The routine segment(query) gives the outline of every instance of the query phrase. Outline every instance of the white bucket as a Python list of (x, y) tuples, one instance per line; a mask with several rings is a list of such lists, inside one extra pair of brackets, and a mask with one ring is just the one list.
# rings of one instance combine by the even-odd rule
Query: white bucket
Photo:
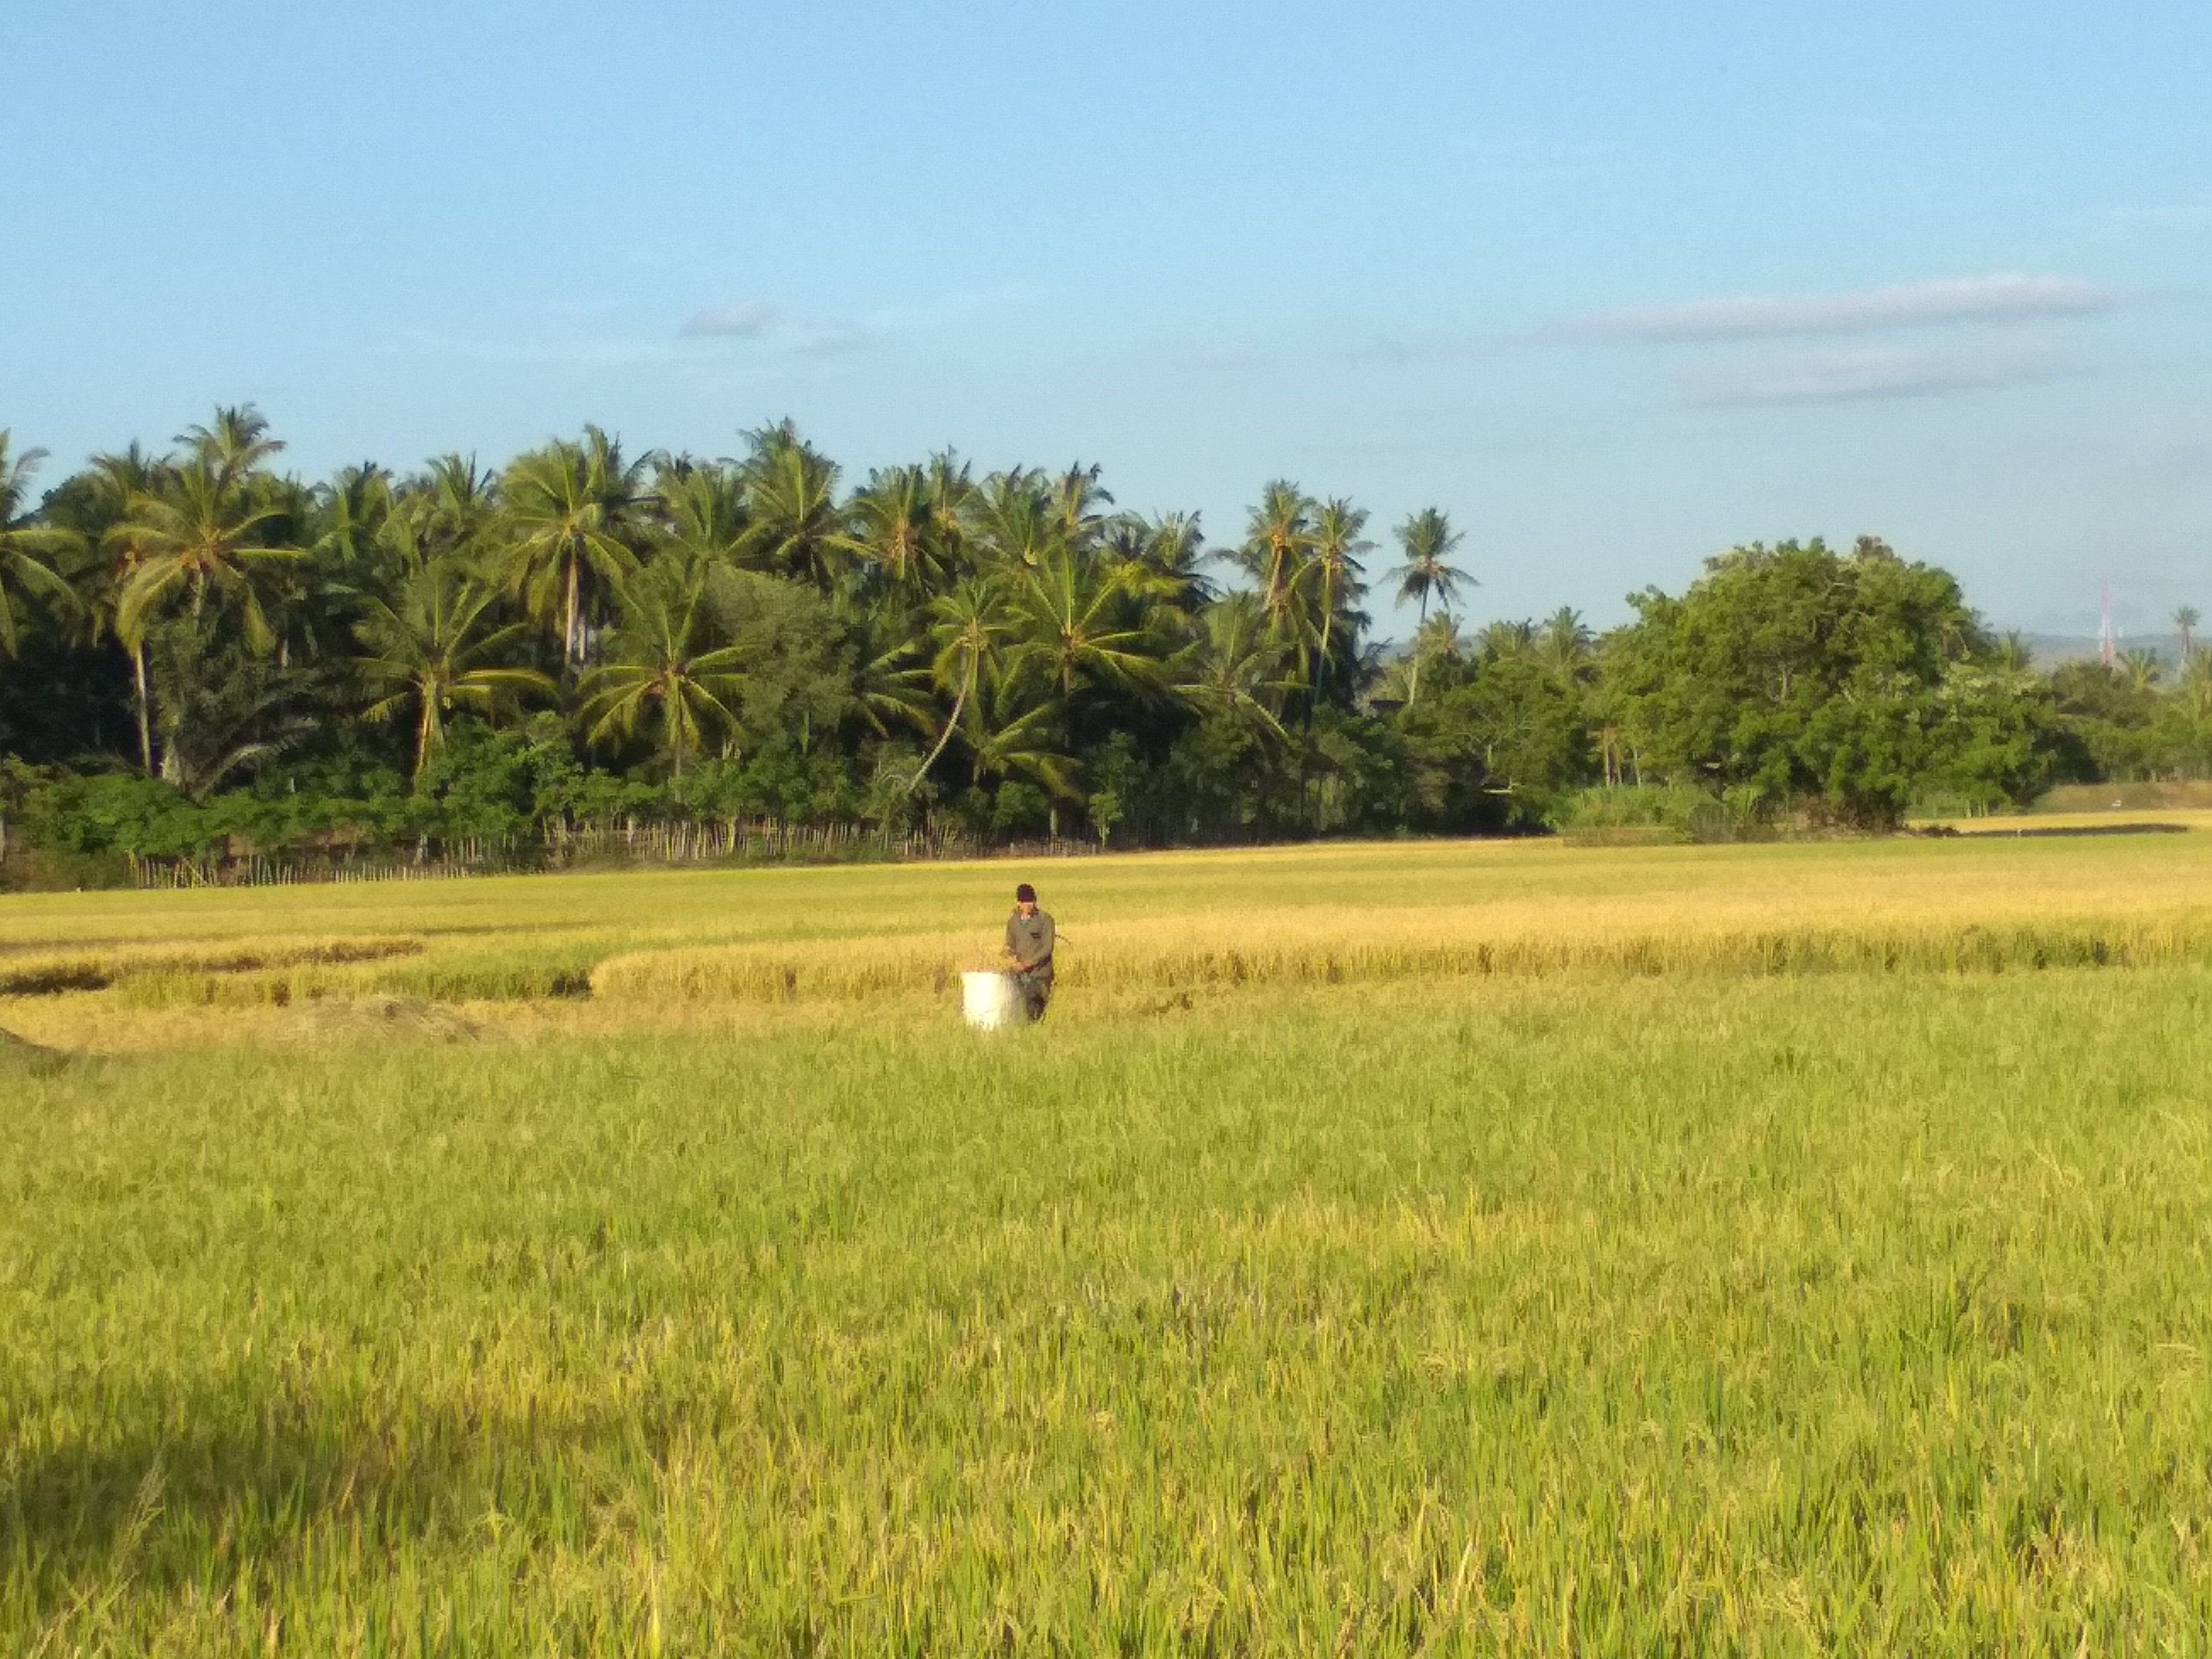
[(1003, 972), (975, 971), (963, 973), (963, 1012), (966, 1024), (979, 1030), (992, 1030), (1021, 1023), (1026, 1012), (1013, 975)]

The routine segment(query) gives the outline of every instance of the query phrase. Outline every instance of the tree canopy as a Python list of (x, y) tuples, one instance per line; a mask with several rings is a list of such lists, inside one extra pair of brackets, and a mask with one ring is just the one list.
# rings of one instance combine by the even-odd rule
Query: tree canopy
[(1918, 802), (1986, 806), (2027, 799), (2057, 779), (2166, 774), (2212, 763), (2212, 682), (2201, 657), (2034, 671), (2015, 642), (1992, 638), (1950, 575), (1867, 537), (1844, 552), (1815, 540), (1747, 544), (1716, 556), (1685, 592), (1633, 595), (1634, 620), (1600, 637), (1571, 609), (1526, 623), (1467, 614), (1484, 565), (1514, 550), (1480, 545), (1432, 507), (1399, 521), (1383, 593), (1413, 610), (1410, 640), (1377, 639), (1368, 510), (1281, 477), (1265, 483), (1232, 543), (1211, 544), (1195, 514), (1141, 514), (1118, 507), (1095, 465), (977, 471), (951, 451), (871, 471), (858, 484), (787, 420), (743, 433), (729, 459), (635, 450), (595, 426), (496, 465), (447, 454), (410, 471), (363, 461), (317, 483), (283, 471), (283, 447), (251, 407), (221, 410), (158, 454), (132, 445), (33, 493), (38, 452), (0, 447), (0, 814), (76, 852), (179, 853), (493, 843), (517, 854), (588, 821), (776, 821), (989, 842), (1079, 832), (1147, 845), (1352, 833), (1525, 832), (1614, 811), (1638, 792), (1710, 801), (1736, 822), (1892, 825)]

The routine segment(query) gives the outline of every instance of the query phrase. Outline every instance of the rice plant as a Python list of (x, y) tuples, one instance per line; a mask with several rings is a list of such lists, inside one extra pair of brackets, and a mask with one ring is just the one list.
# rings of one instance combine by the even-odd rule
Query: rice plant
[[(2203, 1295), (2212, 1238), (2212, 994), (2195, 837), (2158, 847), (1929, 844), (1711, 853), (1325, 848), (1252, 860), (1092, 860), (1039, 877), (1072, 937), (1068, 977), (1044, 1026), (979, 1041), (921, 974), (984, 947), (1003, 867), (453, 885), (380, 906), (185, 893), (0, 907), (1, 963), (68, 950), (204, 981), (320, 988), (281, 1005), (143, 997), (131, 982), (0, 999), (0, 1649), (52, 1653), (1946, 1653), (2199, 1652), (2212, 1620), (2212, 1305)], [(222, 969), (253, 939), (420, 940), (410, 955)], [(595, 971), (592, 997), (464, 994), (555, 962)], [(833, 961), (901, 963), (876, 994)], [(443, 962), (452, 984), (378, 989)]]

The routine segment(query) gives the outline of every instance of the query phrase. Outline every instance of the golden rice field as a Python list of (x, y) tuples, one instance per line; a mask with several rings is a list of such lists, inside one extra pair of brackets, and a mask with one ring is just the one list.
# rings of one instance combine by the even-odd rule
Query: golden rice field
[[(2203, 1653), (2212, 1613), (2212, 835), (1693, 848), (1417, 843), (968, 866), (647, 873), (353, 887), (0, 897), (0, 1650), (49, 1654)], [(992, 1038), (961, 1028), (951, 975), (989, 960), (1012, 881), (1030, 876), (1063, 927), (1060, 997), (1043, 1027)]]
[(2212, 955), (2212, 836), (2185, 833), (2075, 839), (1984, 836), (1741, 848), (1573, 848), (1553, 843), (1411, 843), (1066, 860), (1021, 872), (994, 864), (639, 873), (367, 885), (13, 896), (0, 904), (0, 1003), (18, 1031), (100, 1048), (193, 1030), (221, 1041), (241, 1029), (228, 1018), (149, 1024), (138, 1016), (156, 1009), (277, 1009), (372, 996), (442, 1004), (577, 1000), (663, 1012), (672, 1004), (807, 1003), (951, 995), (953, 975), (991, 962), (1014, 873), (1036, 875), (1066, 937), (1059, 967), (1066, 990), (1116, 994), (1262, 985), (1539, 975), (1579, 969), (1633, 974), (1875, 969), (1962, 970), (2202, 962)]

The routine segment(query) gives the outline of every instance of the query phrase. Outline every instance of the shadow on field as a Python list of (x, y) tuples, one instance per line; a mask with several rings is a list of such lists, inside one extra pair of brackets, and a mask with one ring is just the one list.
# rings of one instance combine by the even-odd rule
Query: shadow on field
[(13, 1074), (47, 1075), (60, 1070), (73, 1058), (63, 1051), (36, 1044), (0, 1027), (0, 1078)]
[(415, 1401), (327, 1400), (270, 1388), (265, 1376), (191, 1397), (124, 1396), (99, 1401), (100, 1416), (121, 1427), (92, 1444), (83, 1439), (20, 1459), (0, 1480), (0, 1569), (52, 1614), (94, 1586), (168, 1591), (188, 1583), (228, 1582), (242, 1569), (257, 1580), (298, 1554), (307, 1534), (342, 1532), (341, 1551), (360, 1555), (470, 1526), (494, 1509), (523, 1522), (544, 1510), (548, 1472), (578, 1449), (617, 1443), (650, 1455), (663, 1449), (657, 1424), (544, 1418), (509, 1419), (465, 1409), (425, 1409)]

